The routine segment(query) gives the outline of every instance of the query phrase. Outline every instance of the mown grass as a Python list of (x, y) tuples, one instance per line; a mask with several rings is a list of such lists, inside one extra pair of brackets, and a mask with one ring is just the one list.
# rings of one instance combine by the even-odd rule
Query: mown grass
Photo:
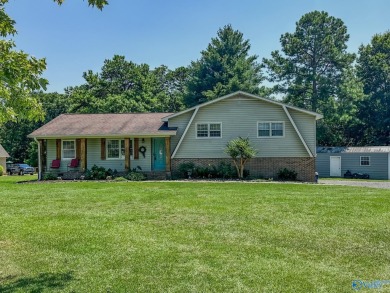
[[(0, 177), (0, 292), (48, 292), (54, 291), (77, 292), (290, 292), (351, 292), (351, 280), (388, 280), (390, 276), (390, 192), (386, 190), (307, 184), (154, 182), (80, 182), (29, 184), (14, 184), (18, 180), (32, 177)], [(382, 291), (390, 289), (388, 284)]]

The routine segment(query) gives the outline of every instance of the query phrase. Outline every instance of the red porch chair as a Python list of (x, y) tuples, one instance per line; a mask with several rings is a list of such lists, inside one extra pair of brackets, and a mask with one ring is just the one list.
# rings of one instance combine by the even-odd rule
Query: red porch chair
[(57, 159), (56, 159), (52, 161), (50, 168), (53, 169), (59, 169), (61, 164), (61, 160)]
[(71, 161), (67, 166), (67, 170), (69, 170), (69, 168), (74, 168), (72, 169), (77, 168), (79, 167), (79, 160), (77, 159), (72, 159)]

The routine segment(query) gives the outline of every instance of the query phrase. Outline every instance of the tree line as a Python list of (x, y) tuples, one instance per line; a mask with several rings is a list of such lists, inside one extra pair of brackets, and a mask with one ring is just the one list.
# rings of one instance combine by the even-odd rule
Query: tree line
[[(118, 54), (105, 61), (99, 72), (87, 71), (83, 73), (84, 84), (66, 87), (64, 94), (43, 92), (46, 81), (39, 78), (43, 66), (35, 68), (35, 74), (28, 77), (34, 82), (24, 84), (19, 79), (15, 84), (14, 93), (21, 85), (25, 91), (20, 100), (26, 99), (23, 110), (12, 106), (12, 94), (7, 95), (1, 107), (0, 132), (0, 142), (8, 151), (14, 160), (21, 161), (35, 158), (36, 144), (27, 140), (26, 135), (62, 113), (116, 113), (139, 112), (176, 112), (239, 90), (282, 101), (286, 103), (323, 114), (324, 118), (317, 123), (317, 145), (331, 146), (390, 145), (390, 32), (375, 35), (369, 44), (361, 45), (357, 53), (347, 52), (348, 33), (347, 28), (341, 19), (330, 16), (327, 12), (313, 11), (302, 16), (293, 32), (283, 34), (280, 38), (280, 49), (272, 52), (270, 57), (259, 60), (257, 55), (250, 55), (250, 41), (230, 25), (222, 27), (204, 50), (200, 52), (200, 58), (189, 65), (171, 69), (164, 65), (152, 69), (148, 64), (137, 64)], [(7, 69), (3, 66), (0, 70), (1, 77), (7, 77)], [(0, 91), (4, 92), (9, 83), (5, 84), (2, 78)], [(0, 52), (0, 58), (6, 61), (6, 53)], [(25, 56), (26, 60), (42, 62)]]

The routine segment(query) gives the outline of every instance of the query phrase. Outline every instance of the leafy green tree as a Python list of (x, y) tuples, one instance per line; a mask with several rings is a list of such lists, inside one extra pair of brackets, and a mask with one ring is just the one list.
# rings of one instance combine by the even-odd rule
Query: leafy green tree
[[(43, 118), (43, 112), (41, 106), (32, 94), (37, 91), (46, 89), (48, 81), (40, 76), (46, 68), (46, 63), (45, 59), (38, 59), (23, 52), (15, 50), (15, 44), (12, 40), (6, 39), (16, 34), (15, 21), (8, 16), (5, 11), (5, 5), (9, 0), (0, 0), (0, 37), (4, 38), (0, 40), (0, 125), (10, 121), (16, 121), (17, 119), (32, 120), (36, 121)], [(89, 5), (95, 6), (101, 9), (109, 3), (105, 0), (88, 0)], [(59, 4), (63, 4), (64, 0), (53, 0)]]
[(29, 123), (24, 120), (18, 122), (8, 121), (0, 127), (0, 144), (2, 144), (9, 154), (10, 156), (9, 160), (17, 163), (24, 162), (27, 157), (28, 159), (28, 153), (29, 145), (31, 140), (27, 138), (27, 135), (36, 129), (36, 123)]
[(38, 144), (36, 141), (32, 140), (31, 142), (30, 140), (29, 146), (27, 150), (27, 157), (24, 161), (31, 166), (36, 167), (38, 167)]
[[(41, 107), (37, 101), (31, 97), (31, 93), (37, 90), (44, 89), (48, 82), (40, 76), (46, 67), (46, 63), (44, 59), (38, 59), (27, 54), (21, 51), (15, 51), (15, 44), (12, 40), (0, 39), (0, 125), (8, 121), (15, 121), (18, 117), (29, 120), (36, 120), (42, 118), (42, 114)], [(8, 1), (0, 0), (0, 36), (4, 38), (10, 37), (16, 33), (15, 22), (5, 13), (4, 4)]]
[(237, 171), (238, 176), (241, 180), (244, 176), (244, 167), (248, 160), (254, 157), (257, 152), (250, 144), (249, 138), (238, 137), (238, 138), (232, 140), (228, 142), (226, 146), (225, 151), (232, 159)]
[(359, 115), (364, 123), (364, 130), (363, 139), (366, 144), (375, 145), (390, 145), (390, 31), (383, 34), (378, 34), (373, 37), (370, 44), (364, 46), (363, 44), (359, 49), (359, 56), (357, 61), (358, 75), (362, 80), (364, 87), (364, 92), (367, 96), (362, 103)]
[(148, 109), (158, 101), (153, 101), (149, 100), (154, 98), (150, 92), (150, 67), (146, 64), (138, 65), (130, 61), (125, 60), (124, 56), (115, 55), (112, 59), (106, 59), (100, 73), (95, 73), (90, 70), (83, 74), (86, 83), (80, 86), (66, 88), (65, 92), (69, 97), (70, 106), (69, 111), (80, 113), (112, 113), (135, 112), (144, 112), (150, 110)]
[(231, 25), (227, 25), (217, 31), (217, 37), (212, 39), (206, 50), (202, 51), (200, 59), (191, 63), (185, 103), (189, 107), (217, 98), (235, 91), (242, 90), (251, 93), (259, 94), (259, 86), (263, 79), (261, 72), (261, 66), (256, 62), (257, 56), (255, 55), (249, 56), (250, 45), (249, 40), (244, 40), (242, 32), (233, 29)]
[(183, 99), (185, 91), (185, 87), (188, 80), (188, 69), (185, 67), (179, 67), (174, 70), (169, 70), (165, 65), (161, 65), (161, 66), (154, 69), (152, 73), (154, 75), (155, 83), (154, 81), (155, 88), (155, 92), (159, 101), (160, 108), (159, 111), (162, 112), (178, 112), (184, 109), (184, 101)]
[(137, 64), (131, 61), (127, 61), (124, 56), (115, 55), (112, 59), (105, 60), (100, 73), (95, 73), (89, 70), (83, 74), (86, 83), (80, 86), (66, 88), (66, 93), (69, 97), (69, 112), (86, 113), (114, 113), (137, 112), (156, 112), (177, 111), (183, 108), (183, 96), (184, 86), (187, 79), (187, 70), (181, 67), (173, 71), (162, 65), (153, 70), (146, 64)]
[[(100, 9), (101, 9), (105, 6), (108, 5), (108, 1), (106, 0), (88, 0), (88, 3), (89, 5), (94, 7), (95, 6)], [(64, 3), (66, 1), (64, 0), (54, 0), (54, 2), (56, 2), (60, 5)]]
[(341, 82), (337, 90), (337, 94), (333, 97), (329, 97), (329, 102), (323, 109), (324, 118), (317, 122), (317, 135), (318, 145), (325, 146), (333, 146), (337, 145), (342, 146), (352, 146), (364, 144), (362, 138), (362, 129), (364, 129), (362, 122), (359, 115), (361, 104), (365, 97), (363, 90), (363, 85), (356, 75), (356, 71), (353, 67), (342, 72)]
[(42, 105), (42, 110), (44, 117), (43, 121), (32, 122), (23, 119), (19, 119), (16, 121), (9, 121), (0, 126), (0, 142), (7, 150), (10, 155), (10, 160), (16, 162), (27, 162), (34, 163), (34, 159), (37, 155), (37, 152), (33, 152), (36, 147), (32, 139), (27, 138), (27, 135), (34, 131), (36, 129), (63, 113), (67, 113), (67, 100), (65, 95), (56, 93), (46, 93), (40, 92), (33, 95), (33, 98), (37, 100), (38, 103)]
[(347, 53), (347, 42), (349, 38), (346, 27), (341, 19), (330, 16), (325, 12), (314, 11), (304, 15), (296, 24), (296, 28), (295, 32), (282, 35), (280, 40), (283, 52), (277, 51), (272, 52), (270, 59), (263, 59), (263, 63), (268, 73), (268, 79), (272, 82), (278, 83), (273, 90), (279, 93), (285, 94), (285, 101), (294, 105), (305, 108), (312, 111), (323, 112), (328, 105), (330, 97), (336, 97), (342, 78), (343, 71), (349, 68), (354, 60), (354, 54)]

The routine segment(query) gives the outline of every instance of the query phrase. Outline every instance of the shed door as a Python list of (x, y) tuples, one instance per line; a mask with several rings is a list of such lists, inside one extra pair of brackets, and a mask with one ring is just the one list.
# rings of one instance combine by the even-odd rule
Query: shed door
[(341, 157), (339, 156), (331, 156), (330, 159), (330, 176), (337, 177), (341, 177)]

